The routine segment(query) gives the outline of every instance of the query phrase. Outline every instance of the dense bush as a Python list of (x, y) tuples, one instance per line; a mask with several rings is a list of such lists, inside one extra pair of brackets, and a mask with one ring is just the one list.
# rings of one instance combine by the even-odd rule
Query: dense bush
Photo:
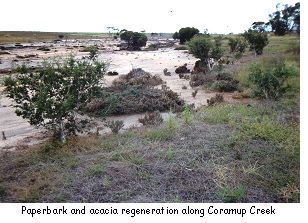
[(158, 76), (160, 75), (152, 75), (149, 73), (140, 68), (135, 68), (137, 69), (132, 69), (129, 73), (125, 75), (121, 75), (119, 78), (114, 80), (113, 83), (114, 86), (119, 85), (138, 85), (151, 86), (155, 86), (159, 85), (163, 83), (163, 80)]
[(147, 40), (148, 40), (146, 35), (142, 33), (134, 32), (130, 31), (126, 31), (120, 34), (121, 41), (122, 40), (123, 40), (127, 42), (127, 46), (128, 50), (140, 50), (140, 48), (146, 45)]
[(244, 37), (248, 42), (250, 44), (250, 48), (254, 50), (256, 54), (257, 55), (261, 55), (263, 52), (264, 47), (269, 43), (268, 38), (266, 33), (264, 33), (256, 31), (249, 29), (251, 30), (245, 31), (245, 33), (243, 35)]
[(106, 69), (106, 65), (95, 60), (95, 56), (90, 59), (79, 60), (73, 57), (61, 61), (45, 62), (41, 66), (33, 72), (24, 65), (16, 70), (18, 74), (5, 79), (6, 92), (9, 97), (15, 100), (17, 109), (16, 112), (17, 115), (29, 120), (30, 124), (38, 126), (43, 126), (53, 131), (54, 135), (59, 139), (65, 142), (65, 135), (74, 133), (77, 129), (76, 112), (94, 96), (100, 87), (100, 81), (104, 76)]
[(254, 92), (255, 95), (266, 99), (279, 99), (288, 88), (286, 82), (289, 77), (294, 76), (296, 72), (293, 67), (288, 66), (284, 61), (277, 59), (272, 59), (266, 64), (255, 64), (251, 67), (249, 75), (249, 80), (255, 85)]
[(184, 44), (185, 42), (190, 40), (193, 36), (199, 33), (199, 30), (193, 27), (184, 27), (186, 28), (181, 28), (179, 31), (179, 32), (174, 33), (173, 36), (174, 39), (178, 39), (180, 40), (180, 44)]
[(167, 111), (171, 109), (175, 111), (181, 111), (184, 105), (184, 101), (180, 99), (178, 94), (165, 87), (161, 89), (155, 89), (149, 86), (136, 85), (118, 85), (112, 87), (104, 88), (101, 96), (92, 99), (87, 105), (84, 109), (85, 112), (91, 115), (103, 117), (112, 114), (116, 115), (159, 111)]

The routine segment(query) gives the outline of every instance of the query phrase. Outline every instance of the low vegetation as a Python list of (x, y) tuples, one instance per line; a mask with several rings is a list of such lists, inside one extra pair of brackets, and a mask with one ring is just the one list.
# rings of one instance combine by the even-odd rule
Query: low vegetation
[(100, 136), (89, 136), (78, 138), (71, 138), (63, 145), (49, 144), (16, 153), (2, 153), (0, 170), (1, 200), (8, 202), (111, 202), (172, 202), (176, 199), (181, 202), (299, 202), (299, 126), (288, 109), (280, 110), (285, 107), (285, 101), (277, 104), (263, 104), (252, 106), (223, 104), (205, 108), (198, 113), (184, 114), (180, 120), (171, 114), (164, 123), (154, 127), (144, 127), (116, 135)]

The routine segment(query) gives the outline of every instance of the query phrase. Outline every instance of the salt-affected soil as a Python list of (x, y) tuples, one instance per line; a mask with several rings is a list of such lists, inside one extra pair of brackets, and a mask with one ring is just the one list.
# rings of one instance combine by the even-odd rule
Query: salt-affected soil
[[(192, 69), (196, 59), (185, 51), (174, 50), (174, 48), (163, 48), (156, 51), (136, 51), (132, 52), (124, 51), (119, 51), (117, 45), (120, 41), (110, 40), (105, 40), (75, 40), (66, 42), (48, 43), (22, 44), (24, 47), (16, 47), (13, 45), (6, 45), (3, 49), (10, 54), (0, 55), (0, 75), (4, 76), (4, 73), (17, 65), (25, 63), (31, 66), (35, 67), (45, 59), (49, 58), (65, 56), (73, 54), (79, 57), (89, 54), (86, 52), (79, 52), (82, 48), (92, 45), (97, 45), (99, 49), (99, 60), (109, 62), (109, 71), (116, 71), (120, 74), (126, 74), (133, 68), (141, 68), (150, 73), (160, 75), (170, 89), (179, 94), (182, 99), (189, 104), (195, 104), (196, 108), (207, 104), (207, 99), (215, 95), (215, 93), (208, 93), (200, 88), (195, 98), (191, 95), (197, 88), (192, 89), (189, 84), (189, 80), (181, 79), (175, 72), (175, 68), (187, 63), (188, 69)], [(20, 117), (16, 116), (11, 100), (2, 95), (0, 101), (0, 131), (4, 131), (6, 136), (6, 140), (0, 140), (0, 149), (11, 149), (26, 144), (34, 144), (47, 137), (42, 129), (37, 129), (30, 125)], [(144, 114), (134, 114), (132, 115), (125, 115), (108, 117), (108, 120), (115, 120), (120, 119), (124, 121), (124, 129), (140, 126), (138, 119)], [(102, 122), (98, 120), (96, 124), (102, 134), (111, 131), (104, 127)], [(105, 84), (110, 85), (117, 76), (105, 76)], [(171, 72), (171, 76), (165, 76), (162, 71), (166, 68)], [(231, 94), (225, 94), (225, 101), (232, 101)], [(37, 49), (43, 46), (48, 47), (51, 51), (42, 51)], [(33, 55), (28, 58), (20, 58), (28, 55)], [(184, 85), (188, 89), (183, 89)], [(162, 115), (166, 117), (166, 112)], [(97, 127), (92, 130), (96, 131)]]

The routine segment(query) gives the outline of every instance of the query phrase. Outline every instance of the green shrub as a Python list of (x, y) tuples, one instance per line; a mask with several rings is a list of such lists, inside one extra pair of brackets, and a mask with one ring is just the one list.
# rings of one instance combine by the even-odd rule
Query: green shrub
[(254, 89), (254, 94), (262, 98), (269, 99), (278, 99), (285, 93), (288, 88), (288, 85), (286, 85), (286, 82), (289, 77), (295, 76), (296, 72), (294, 68), (287, 65), (284, 61), (277, 59), (272, 58), (268, 64), (261, 64), (259, 63), (255, 64), (250, 68), (249, 79), (255, 86)]
[(147, 40), (148, 40), (146, 35), (142, 33), (134, 32), (130, 31), (126, 31), (122, 33), (121, 32), (120, 39), (126, 41), (128, 45), (128, 50), (140, 50), (140, 48), (146, 45)]
[(6, 78), (5, 83), (7, 96), (15, 100), (17, 109), (16, 112), (17, 115), (29, 120), (29, 124), (45, 127), (53, 132), (56, 138), (64, 142), (66, 134), (73, 134), (79, 129), (78, 125), (83, 124), (76, 120), (76, 112), (92, 98), (100, 88), (100, 81), (104, 76), (107, 67), (105, 63), (97, 62), (95, 56), (87, 59), (79, 60), (73, 57), (60, 61), (44, 62), (37, 70), (33, 71), (28, 68), (24, 65), (16, 69), (17, 75)]
[(187, 125), (191, 124), (192, 120), (192, 115), (190, 110), (188, 106), (186, 105), (185, 105), (181, 115), (182, 115), (182, 118), (186, 124), (189, 124)]
[(98, 50), (97, 46), (89, 46), (80, 51), (85, 52), (89, 52), (89, 58), (92, 59), (93, 59), (98, 56), (97, 55)]
[(166, 128), (170, 130), (172, 130), (176, 129), (177, 126), (175, 117), (174, 116), (170, 111), (169, 114), (166, 120)]
[(255, 51), (256, 55), (261, 55), (263, 52), (264, 47), (269, 43), (268, 38), (266, 33), (262, 33), (254, 30), (249, 29), (251, 30), (245, 31), (245, 33), (243, 35), (246, 40), (247, 40), (250, 45), (250, 48)]
[(179, 39), (179, 34), (180, 33), (176, 32), (172, 35), (172, 37), (174, 40)]
[(181, 28), (178, 33), (178, 36), (176, 33), (172, 36), (175, 37), (179, 37), (177, 38), (175, 39), (180, 39), (180, 44), (184, 44), (185, 42), (190, 40), (193, 36), (199, 33), (199, 30), (193, 27), (184, 27), (186, 28)]
[(222, 57), (223, 53), (223, 51), (220, 46), (215, 43), (211, 37), (202, 35), (204, 36), (196, 36), (191, 39), (189, 43), (189, 49), (190, 51), (193, 55), (201, 60), (200, 64), (204, 64), (207, 68), (207, 70), (211, 70), (212, 69), (210, 61), (211, 58), (218, 60)]

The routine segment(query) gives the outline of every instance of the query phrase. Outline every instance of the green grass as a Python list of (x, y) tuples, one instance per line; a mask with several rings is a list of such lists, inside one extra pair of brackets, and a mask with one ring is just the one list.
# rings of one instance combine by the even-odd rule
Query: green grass
[[(235, 70), (234, 74), (235, 78), (239, 81), (242, 87), (251, 89), (252, 85), (249, 81), (248, 75), (250, 67), (255, 63), (258, 63), (262, 65), (265, 65), (274, 58), (280, 58), (281, 60), (285, 60), (288, 65), (292, 65), (297, 71), (296, 77), (290, 78), (288, 82), (291, 88), (290, 92), (294, 95), (299, 93), (300, 74), (299, 70), (300, 62), (300, 53), (299, 55), (300, 47), (300, 40), (299, 36), (295, 35), (288, 35), (284, 36), (269, 36), (269, 43), (264, 49), (263, 55), (256, 57), (252, 60), (249, 61), (242, 64)], [(249, 55), (248, 51), (244, 55)]]
[(171, 129), (167, 128), (159, 128), (161, 129), (157, 129), (151, 130), (145, 133), (145, 137), (150, 140), (153, 141), (167, 141), (172, 139), (174, 135), (175, 132)]
[(168, 141), (174, 138), (174, 136), (178, 127), (177, 121), (174, 115), (170, 112), (164, 124), (164, 126), (154, 129), (151, 129), (147, 131), (144, 133), (144, 137), (150, 140), (151, 141)]
[(218, 192), (219, 197), (221, 197), (222, 198), (224, 202), (231, 203), (237, 202), (238, 201), (244, 197), (245, 193), (245, 188), (241, 185), (234, 188), (231, 188), (227, 186), (220, 188)]
[[(284, 113), (296, 106), (294, 100), (287, 99), (273, 104), (247, 106), (243, 105), (221, 105), (205, 108), (202, 113), (203, 120), (208, 123), (216, 124), (221, 123), (228, 124), (232, 129), (232, 133), (230, 137), (226, 139), (225, 144), (221, 145), (222, 150), (225, 154), (223, 160), (219, 160), (221, 166), (229, 169), (229, 175), (231, 175), (233, 180), (231, 185), (233, 185), (234, 178), (238, 178), (239, 184), (245, 182), (246, 186), (251, 187), (257, 185), (285, 200), (299, 202), (299, 170), (300, 148), (300, 137), (299, 126), (291, 121), (287, 122), (278, 121), (284, 116)], [(218, 181), (221, 188), (226, 188), (219, 194), (232, 194), (237, 192), (225, 189), (231, 187), (227, 175), (223, 168), (218, 168)], [(242, 171), (238, 167), (230, 168), (236, 159), (242, 167)], [(254, 175), (255, 180), (251, 179), (252, 175)], [(235, 171), (233, 177), (232, 170)], [(284, 193), (283, 197), (280, 193)]]
[(275, 53), (284, 53), (293, 46), (299, 46), (300, 42), (299, 36), (297, 35), (286, 35), (284, 36), (270, 36), (269, 39), (269, 43), (264, 49), (264, 54)]
[(256, 107), (247, 107), (247, 105), (238, 105), (222, 104), (220, 105), (207, 107), (203, 109), (202, 114), (203, 120), (208, 123), (213, 124), (221, 123), (228, 124), (232, 124), (240, 122), (244, 122), (247, 119), (251, 119), (252, 117), (256, 117), (257, 114), (259, 118), (261, 114)]
[(181, 112), (182, 118), (185, 124), (190, 125), (192, 122), (192, 115), (190, 110), (186, 104), (182, 113)]
[(173, 159), (174, 155), (173, 148), (170, 146), (169, 146), (166, 152), (165, 159), (169, 161), (171, 161)]
[(93, 176), (98, 176), (104, 173), (105, 169), (105, 164), (99, 163), (100, 164), (96, 164), (89, 166), (87, 173), (88, 175)]

